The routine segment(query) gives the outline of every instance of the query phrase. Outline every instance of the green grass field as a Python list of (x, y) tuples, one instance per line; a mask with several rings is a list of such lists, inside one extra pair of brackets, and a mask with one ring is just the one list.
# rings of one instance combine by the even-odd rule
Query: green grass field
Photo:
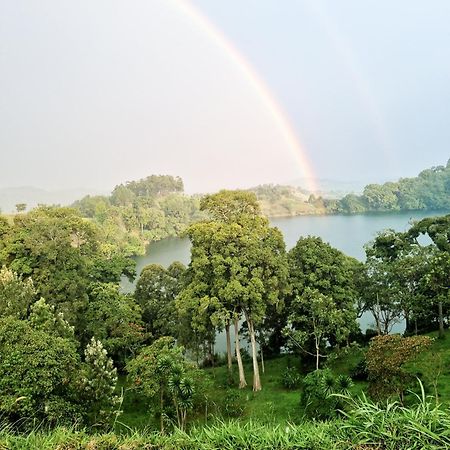
[[(252, 420), (271, 425), (290, 423), (301, 423), (304, 419), (299, 403), (302, 388), (291, 390), (282, 387), (282, 376), (287, 367), (294, 367), (302, 374), (299, 357), (291, 355), (284, 355), (279, 357), (265, 361), (265, 372), (261, 374), (263, 389), (257, 393), (252, 392), (252, 367), (249, 361), (244, 364), (248, 387), (241, 390), (237, 388), (237, 368), (233, 374), (233, 383), (229, 383), (226, 366), (204, 369), (205, 376), (209, 379), (207, 394), (208, 400), (204, 410), (196, 412), (193, 424), (199, 425), (218, 417), (224, 420), (236, 419), (244, 423)], [(435, 339), (430, 349), (409, 364), (408, 370), (422, 379), (427, 395), (434, 397), (436, 384), (440, 403), (450, 406), (450, 332), (447, 332), (446, 339), (437, 339), (436, 332), (429, 335)], [(143, 399), (128, 391), (125, 377), (121, 377), (119, 383), (124, 392), (123, 414), (119, 418), (118, 429), (158, 429), (158, 423)], [(336, 374), (350, 375), (351, 371), (363, 357), (363, 351), (351, 348), (346, 351), (342, 351), (338, 357), (332, 358), (324, 364)], [(359, 381), (352, 387), (352, 394), (358, 397), (365, 389), (368, 383)], [(225, 406), (230, 410), (231, 414), (224, 414)], [(415, 396), (408, 396), (408, 402), (414, 401)]]

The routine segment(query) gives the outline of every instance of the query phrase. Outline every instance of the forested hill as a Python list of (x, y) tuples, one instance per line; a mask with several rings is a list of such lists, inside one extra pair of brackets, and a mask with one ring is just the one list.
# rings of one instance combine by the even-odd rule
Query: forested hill
[(439, 166), (424, 170), (415, 178), (402, 178), (396, 182), (389, 182), (382, 184), (370, 184), (365, 187), (362, 195), (349, 194), (339, 200), (325, 200), (326, 209), (328, 213), (359, 213), (377, 211), (440, 210), (450, 210), (450, 159), (445, 166)]
[(369, 184), (364, 189), (362, 195), (351, 193), (340, 199), (329, 198), (325, 192), (322, 196), (311, 194), (305, 190), (291, 186), (269, 185), (258, 186), (249, 190), (255, 193), (263, 211), (268, 217), (305, 215), (312, 214), (357, 213), (385, 211), (430, 210), (450, 210), (450, 159), (446, 166), (439, 166), (424, 170), (415, 178), (402, 178), (395, 182), (387, 182), (383, 184)]
[(119, 248), (126, 254), (143, 254), (147, 243), (172, 236), (178, 236), (190, 224), (201, 219), (202, 215), (199, 208), (199, 198), (195, 196), (188, 196), (184, 194), (184, 188), (182, 178), (165, 175), (152, 175), (147, 178), (122, 184), (115, 187), (110, 196), (87, 196), (71, 205), (80, 211), (83, 216), (97, 223), (104, 234), (104, 240)]
[[(146, 178), (117, 185), (109, 196), (86, 196), (72, 205), (85, 217), (97, 223), (103, 232), (105, 241), (121, 248), (125, 254), (139, 254), (144, 252), (147, 243), (180, 234), (192, 223), (206, 217), (200, 210), (200, 196), (189, 196), (184, 193), (182, 178), (165, 175), (152, 175)], [(248, 190), (255, 193), (264, 214), (271, 217), (322, 214), (374, 212), (380, 211), (423, 210), (450, 210), (450, 161), (445, 166), (438, 166), (422, 171), (416, 178), (403, 178), (396, 182), (389, 182), (382, 184), (369, 184), (364, 189), (362, 195), (349, 194), (341, 199), (322, 198), (297, 187), (265, 184)]]
[(317, 197), (305, 190), (297, 187), (280, 185), (265, 184), (250, 189), (250, 191), (256, 194), (259, 203), (262, 211), (267, 217), (283, 217), (303, 215), (326, 214), (327, 212), (324, 201), (321, 197)]

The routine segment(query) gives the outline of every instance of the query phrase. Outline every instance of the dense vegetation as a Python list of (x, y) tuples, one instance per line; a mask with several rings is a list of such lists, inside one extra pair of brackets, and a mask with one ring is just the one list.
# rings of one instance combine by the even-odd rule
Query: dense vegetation
[(396, 182), (389, 182), (382, 184), (370, 184), (365, 187), (362, 195), (349, 194), (340, 200), (334, 201), (325, 201), (327, 212), (360, 213), (371, 211), (430, 210), (446, 210), (450, 209), (450, 159), (445, 166), (439, 166), (424, 170), (417, 177), (411, 178), (402, 178)]
[(143, 254), (147, 243), (172, 236), (177, 236), (186, 229), (188, 225), (202, 218), (199, 208), (199, 201), (197, 197), (184, 195), (183, 181), (178, 177), (153, 175), (141, 180), (129, 182), (116, 186), (110, 196), (87, 196), (71, 205), (80, 212), (82, 216), (90, 219), (97, 224), (102, 234), (103, 241), (112, 247), (118, 247), (127, 255)]
[(311, 195), (301, 189), (289, 186), (271, 185), (264, 185), (256, 187), (250, 190), (256, 194), (261, 207), (264, 214), (270, 217), (316, 214), (328, 214), (343, 213), (347, 214), (371, 212), (422, 210), (450, 210), (450, 205), (450, 159), (445, 166), (438, 166), (423, 171), (415, 178), (402, 178), (396, 182), (389, 182), (382, 184), (370, 184), (365, 187), (361, 195), (350, 193), (339, 199), (330, 198), (326, 193)]
[[(122, 294), (119, 283), (122, 276), (133, 278), (135, 269), (126, 249), (109, 238), (93, 212), (89, 221), (72, 208), (42, 207), (7, 218), (0, 216), (0, 379), (0, 411), (3, 424), (0, 439), (7, 446), (23, 446), (73, 448), (138, 448), (146, 443), (171, 448), (347, 448), (361, 444), (373, 448), (436, 448), (447, 446), (450, 396), (447, 387), (450, 352), (443, 340), (436, 340), (430, 331), (444, 339), (450, 315), (450, 215), (423, 219), (401, 233), (386, 229), (367, 245), (364, 265), (315, 237), (301, 237), (294, 248), (286, 252), (282, 234), (263, 216), (255, 194), (245, 191), (223, 191), (202, 198), (199, 207), (203, 219), (192, 224), (185, 230), (192, 243), (189, 267), (176, 262), (166, 268), (156, 265), (147, 266), (138, 278), (135, 293)], [(163, 201), (182, 189), (180, 180), (159, 177), (117, 188), (114, 195), (122, 200), (123, 206), (106, 206), (123, 212), (144, 197)], [(371, 311), (377, 327), (363, 335), (357, 324), (358, 314)], [(215, 336), (225, 329), (227, 346), (225, 358), (214, 354)], [(406, 318), (406, 336), (389, 335), (393, 323)], [(132, 427), (147, 428), (139, 436), (123, 437)], [(61, 425), (85, 429), (62, 432)], [(141, 232), (151, 231), (149, 223), (140, 223)], [(241, 337), (247, 337), (250, 351), (243, 347)], [(36, 424), (49, 431), (35, 433)], [(116, 429), (118, 435), (97, 433)]]
[[(143, 254), (147, 243), (171, 236), (176, 236), (185, 231), (190, 224), (206, 218), (200, 209), (200, 196), (188, 196), (183, 193), (183, 181), (178, 177), (153, 175), (141, 180), (129, 182), (116, 186), (110, 196), (87, 196), (72, 205), (85, 217), (89, 218), (100, 227), (105, 242), (114, 247), (119, 247), (127, 254)], [(272, 185), (262, 185), (248, 190), (256, 195), (262, 213), (269, 217), (274, 217), (317, 214), (356, 213), (388, 211), (421, 210), (450, 210), (450, 162), (446, 165), (424, 170), (416, 178), (403, 178), (396, 182), (389, 182), (381, 185), (375, 184), (367, 185), (361, 195), (349, 194), (341, 199), (332, 199), (315, 194), (311, 194), (304, 190), (290, 186)], [(26, 205), (18, 203), (17, 207), (23, 210)]]

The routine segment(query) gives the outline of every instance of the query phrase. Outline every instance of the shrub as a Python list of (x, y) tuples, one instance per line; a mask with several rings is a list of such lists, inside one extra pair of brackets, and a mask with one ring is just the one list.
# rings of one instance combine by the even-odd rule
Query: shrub
[[(305, 416), (316, 419), (327, 420), (338, 417), (338, 412), (345, 408), (345, 402), (342, 396), (349, 396), (353, 382), (348, 376), (342, 375), (335, 377), (333, 373), (327, 368), (322, 370), (317, 370), (308, 374), (303, 381), (303, 389), (300, 401), (300, 405), (303, 409)], [(333, 394), (341, 394), (338, 396)]]
[(296, 389), (300, 386), (301, 380), (300, 374), (298, 372), (295, 368), (291, 367), (287, 367), (283, 373), (282, 378), (282, 385), (287, 389), (292, 390)]
[(366, 358), (362, 359), (351, 369), (350, 373), (350, 377), (355, 381), (367, 381), (368, 377), (367, 365), (365, 359)]
[(404, 369), (404, 365), (415, 357), (431, 345), (432, 339), (427, 336), (421, 336), (403, 337), (399, 335), (384, 335), (373, 338), (366, 356), (369, 385), (369, 393), (373, 398), (380, 399), (386, 398), (392, 395), (398, 395), (401, 401), (403, 401), (404, 393), (406, 389), (412, 381), (414, 377)]

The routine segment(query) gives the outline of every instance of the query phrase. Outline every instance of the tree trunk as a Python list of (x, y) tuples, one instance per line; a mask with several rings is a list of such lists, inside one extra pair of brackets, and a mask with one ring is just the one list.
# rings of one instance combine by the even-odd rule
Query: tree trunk
[(415, 328), (414, 332), (415, 330), (415, 334), (417, 337), (418, 333), (418, 323), (416, 318), (415, 321)]
[(265, 371), (264, 358), (263, 351), (263, 347), (260, 343), (260, 347), (261, 363), (262, 372), (264, 375)]
[(250, 337), (252, 350), (253, 372), (253, 391), (257, 392), (262, 389), (259, 371), (257, 356), (257, 351), (255, 334), (253, 322), (246, 313), (245, 315), (248, 326)]
[(247, 385), (245, 378), (244, 370), (240, 351), (239, 334), (239, 321), (237, 317), (234, 322), (235, 332), (235, 345), (236, 359), (238, 364), (239, 376), (239, 388), (241, 389), (246, 387)]
[(439, 301), (438, 306), (439, 324), (439, 338), (443, 338), (444, 336), (444, 332), (443, 313), (443, 305), (442, 301)]
[(317, 339), (315, 340), (316, 356), (316, 370), (319, 370), (320, 356), (320, 347), (319, 347)]
[(227, 363), (229, 376), (231, 376), (232, 372), (232, 360), (231, 345), (230, 328), (230, 324), (228, 320), (225, 325), (226, 336), (227, 356)]
[(164, 420), (163, 416), (164, 398), (164, 392), (161, 386), (160, 391), (160, 428), (161, 434), (164, 434)]

